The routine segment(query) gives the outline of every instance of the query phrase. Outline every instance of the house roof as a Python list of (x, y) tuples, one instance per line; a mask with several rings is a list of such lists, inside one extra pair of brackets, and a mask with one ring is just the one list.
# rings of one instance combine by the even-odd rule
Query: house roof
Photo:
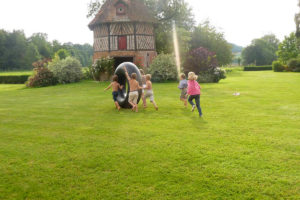
[[(88, 25), (91, 30), (93, 30), (94, 26), (98, 24), (106, 23), (119, 22), (126, 21), (139, 22), (158, 23), (157, 19), (152, 15), (146, 5), (145, 5), (139, 0), (106, 0), (104, 4), (102, 6), (100, 10), (95, 17), (90, 23), (89, 25)], [(121, 17), (117, 20), (115, 14), (111, 12), (112, 7), (115, 8), (115, 5), (120, 2), (123, 2), (127, 7), (127, 12), (126, 17)]]

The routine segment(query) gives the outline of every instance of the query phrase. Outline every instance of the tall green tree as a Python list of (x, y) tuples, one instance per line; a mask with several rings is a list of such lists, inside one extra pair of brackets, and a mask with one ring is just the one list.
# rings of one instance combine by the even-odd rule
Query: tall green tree
[(27, 47), (24, 60), (26, 64), (25, 66), (21, 67), (21, 69), (31, 69), (32, 67), (32, 63), (36, 62), (37, 60), (41, 60), (42, 57), (41, 56), (39, 52), (37, 47), (32, 43), (29, 43), (29, 41)]
[(220, 65), (226, 65), (231, 63), (233, 58), (232, 50), (232, 46), (225, 40), (224, 35), (223, 33), (217, 31), (215, 27), (211, 25), (209, 21), (207, 21), (203, 23), (198, 25), (194, 30), (192, 34), (191, 44), (191, 48), (194, 49), (201, 47), (203, 47), (207, 49), (212, 52), (216, 52), (216, 57), (219, 64)]
[(0, 30), (0, 70), (4, 70), (5, 66), (6, 58), (6, 52), (7, 54), (6, 47), (6, 42), (8, 35), (8, 33), (6, 31), (2, 30)]
[(51, 43), (47, 41), (48, 35), (44, 33), (34, 33), (29, 39), (29, 41), (35, 45), (37, 47), (40, 54), (43, 58), (50, 58), (52, 54), (52, 52)]
[(26, 66), (25, 55), (27, 48), (27, 41), (25, 35), (23, 31), (13, 31), (12, 33), (8, 34), (4, 47), (6, 52), (4, 58), (4, 62), (3, 66), (4, 70), (14, 69), (15, 70), (19, 69)]
[[(300, 13), (297, 13), (295, 16), (296, 30), (296, 36), (299, 40), (300, 38)], [(300, 8), (300, 0), (298, 0), (298, 5)]]
[(294, 32), (293, 32), (287, 37), (285, 37), (285, 38), (279, 45), (277, 53), (278, 57), (278, 60), (285, 64), (290, 60), (290, 59), (295, 58), (300, 54), (299, 49), (297, 44), (297, 40), (296, 36)]
[(276, 37), (275, 35), (271, 34), (270, 35), (266, 35), (261, 38), (257, 39), (254, 39), (251, 44), (244, 49), (242, 53), (243, 63), (245, 65), (253, 64), (256, 65), (271, 65), (273, 61), (277, 59), (276, 51), (278, 50), (279, 41)]

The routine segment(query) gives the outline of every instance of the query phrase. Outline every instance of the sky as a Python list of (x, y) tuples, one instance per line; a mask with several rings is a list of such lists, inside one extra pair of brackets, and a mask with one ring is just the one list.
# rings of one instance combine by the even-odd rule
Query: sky
[[(273, 33), (281, 40), (295, 30), (294, 15), (300, 10), (297, 6), (297, 0), (186, 0), (192, 8), (196, 23), (200, 23), (208, 19), (219, 31), (223, 32), (226, 40), (237, 45), (246, 46), (250, 44), (253, 39), (262, 37), (266, 34)], [(92, 19), (86, 19), (87, 10), (87, 6), (90, 0), (0, 0), (0, 29), (4, 29), (8, 31), (23, 29), (27, 37), (38, 32), (47, 33), (49, 41), (57, 40), (62, 43), (69, 42), (82, 44), (87, 43), (93, 44), (93, 35), (87, 26)]]

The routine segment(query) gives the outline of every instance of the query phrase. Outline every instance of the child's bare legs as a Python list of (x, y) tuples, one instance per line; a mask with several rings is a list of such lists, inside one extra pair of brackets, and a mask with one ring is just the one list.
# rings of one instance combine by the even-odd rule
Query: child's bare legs
[(135, 111), (138, 112), (138, 104), (136, 104), (135, 107)]
[(116, 100), (115, 105), (118, 110), (120, 110), (120, 106)]
[(184, 106), (187, 107), (187, 99), (181, 98), (180, 100), (184, 102)]
[(158, 107), (155, 101), (154, 100), (150, 102), (154, 105), (154, 106), (157, 111), (158, 109)]
[(147, 106), (146, 99), (144, 94), (143, 92), (141, 97), (143, 102), (143, 105), (145, 109)]
[(129, 101), (129, 103), (132, 107), (133, 112), (135, 108), (135, 104), (133, 102)]

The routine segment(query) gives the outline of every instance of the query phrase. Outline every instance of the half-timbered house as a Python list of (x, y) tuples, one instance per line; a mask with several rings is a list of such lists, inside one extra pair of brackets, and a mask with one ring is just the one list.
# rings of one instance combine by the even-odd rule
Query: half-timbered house
[(157, 54), (155, 44), (154, 28), (157, 21), (150, 13), (146, 6), (139, 0), (106, 0), (98, 13), (89, 25), (89, 27), (94, 33), (94, 60), (109, 56), (114, 58), (116, 66), (121, 63), (126, 61), (133, 62), (142, 67), (148, 67)]

